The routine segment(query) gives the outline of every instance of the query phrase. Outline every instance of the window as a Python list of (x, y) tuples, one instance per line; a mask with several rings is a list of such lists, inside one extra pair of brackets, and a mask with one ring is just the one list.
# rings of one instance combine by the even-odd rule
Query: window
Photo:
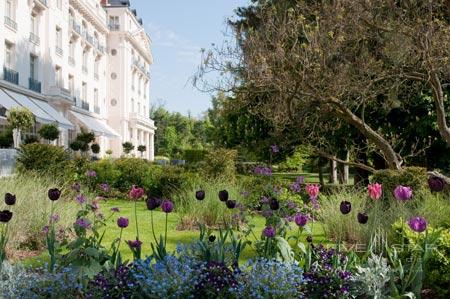
[(98, 107), (98, 89), (94, 89), (94, 106), (97, 107)]
[(138, 80), (138, 92), (140, 95), (141, 91), (141, 77), (139, 77)]
[(37, 76), (37, 66), (38, 68), (37, 61), (38, 60), (37, 56), (33, 55), (30, 55), (30, 77), (31, 79), (36, 80)]
[(140, 116), (141, 112), (141, 105), (138, 101), (138, 113)]
[(133, 130), (131, 128), (129, 129), (130, 141), (133, 137)]
[(5, 16), (10, 19), (14, 20), (15, 19), (14, 14), (14, 4), (12, 0), (6, 0), (5, 12)]
[(134, 71), (132, 74), (132, 90), (136, 89), (135, 88), (135, 78), (136, 74)]
[(75, 55), (75, 43), (71, 40), (69, 43), (69, 57), (73, 59), (74, 59)]
[(56, 66), (55, 69), (55, 78), (56, 86), (60, 88), (63, 88), (62, 71), (61, 67), (60, 66)]
[(61, 28), (57, 27), (56, 28), (56, 37), (55, 35), (56, 41), (56, 52), (58, 55), (62, 55), (63, 54), (62, 45), (62, 32)]
[(118, 31), (120, 28), (119, 17), (117, 16), (110, 16), (109, 19), (109, 29), (113, 31)]
[(68, 78), (69, 84), (69, 88), (70, 94), (73, 98), (75, 96), (74, 83), (74, 77), (71, 75), (69, 75)]
[(83, 63), (82, 67), (83, 73), (87, 73), (88, 71), (88, 54), (87, 50), (84, 50), (83, 53)]
[(14, 48), (13, 44), (6, 42), (5, 43), (5, 66), (10, 69), (13, 69), (14, 67)]
[(131, 99), (131, 110), (134, 114), (134, 99)]
[(86, 101), (87, 97), (87, 84), (86, 82), (82, 82), (82, 100), (85, 101)]
[(30, 32), (36, 35), (38, 35), (38, 24), (37, 17), (35, 13), (33, 13), (32, 12), (31, 17)]
[(100, 60), (98, 57), (95, 61), (94, 66), (94, 75), (96, 78), (97, 79), (98, 79), (98, 75)]
[(62, 10), (62, 0), (56, 0), (56, 4), (58, 9)]

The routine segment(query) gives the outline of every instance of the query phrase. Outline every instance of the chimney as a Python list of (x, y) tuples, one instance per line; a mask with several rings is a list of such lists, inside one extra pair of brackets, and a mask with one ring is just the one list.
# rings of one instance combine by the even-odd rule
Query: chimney
[(101, 0), (101, 5), (105, 6), (109, 4), (108, 2), (110, 1), (107, 0)]

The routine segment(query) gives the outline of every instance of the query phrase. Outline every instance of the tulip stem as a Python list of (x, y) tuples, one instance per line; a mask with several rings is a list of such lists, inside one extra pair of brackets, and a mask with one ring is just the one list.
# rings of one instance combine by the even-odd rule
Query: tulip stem
[(134, 211), (135, 215), (136, 231), (137, 236), (136, 239), (139, 240), (139, 230), (138, 226), (137, 211), (137, 200), (135, 200)]
[(165, 228), (165, 240), (164, 244), (166, 248), (167, 245), (167, 237), (168, 221), (168, 213), (166, 213)]
[(156, 237), (154, 228), (153, 215), (153, 210), (151, 210), (151, 227), (153, 236), (157, 246), (158, 246), (158, 242)]

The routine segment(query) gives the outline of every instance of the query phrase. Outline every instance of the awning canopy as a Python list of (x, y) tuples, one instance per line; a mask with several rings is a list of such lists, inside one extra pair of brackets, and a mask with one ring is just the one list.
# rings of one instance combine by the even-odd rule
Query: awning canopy
[(77, 119), (85, 126), (90, 130), (102, 136), (107, 136), (105, 137), (113, 138), (120, 137), (120, 135), (113, 129), (111, 127), (97, 119), (93, 117), (87, 115), (72, 111), (70, 111), (76, 119)]
[(24, 107), (28, 109), (35, 115), (36, 119), (39, 123), (57, 123), (61, 127), (68, 129), (72, 129), (74, 127), (73, 124), (64, 117), (55, 109), (45, 102), (37, 99), (28, 97), (25, 95), (9, 90), (4, 89), (0, 89), (0, 104), (8, 110), (14, 107)]

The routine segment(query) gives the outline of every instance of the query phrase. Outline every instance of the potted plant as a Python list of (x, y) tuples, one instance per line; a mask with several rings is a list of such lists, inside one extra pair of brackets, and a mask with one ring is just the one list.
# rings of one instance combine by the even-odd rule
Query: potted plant
[(43, 124), (39, 130), (38, 133), (39, 134), (41, 138), (46, 139), (49, 144), (55, 140), (59, 138), (60, 131), (59, 130), (57, 124), (53, 124)]

